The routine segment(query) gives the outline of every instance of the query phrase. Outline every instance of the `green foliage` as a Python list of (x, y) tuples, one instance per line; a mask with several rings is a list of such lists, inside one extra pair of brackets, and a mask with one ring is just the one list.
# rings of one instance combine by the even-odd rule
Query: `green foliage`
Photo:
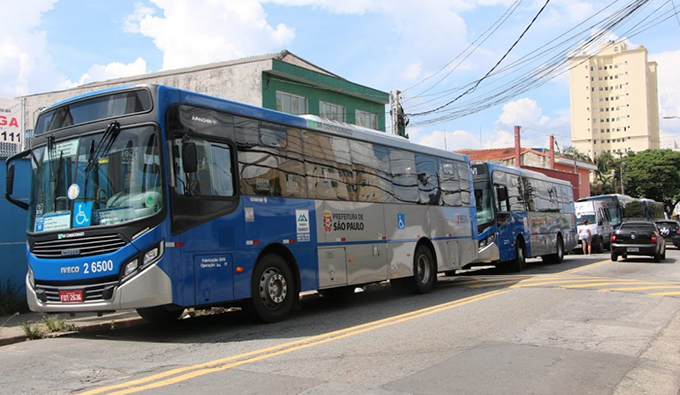
[(63, 332), (78, 331), (78, 327), (73, 324), (68, 324), (62, 319), (55, 315), (49, 315), (47, 316), (43, 316), (42, 322), (49, 332)]
[(598, 168), (595, 172), (595, 182), (591, 186), (591, 195), (610, 194), (616, 193), (617, 182), (619, 182), (617, 168), (618, 170), (620, 161), (617, 157), (616, 159), (611, 153), (607, 152), (599, 155), (594, 158), (594, 162)]
[(8, 279), (4, 285), (0, 285), (0, 316), (5, 316), (12, 315), (16, 313), (23, 313), (28, 311), (28, 306), (26, 300), (25, 293), (21, 291), (19, 287), (15, 285)]
[(626, 195), (650, 198), (664, 203), (667, 212), (671, 212), (680, 199), (680, 152), (664, 149), (666, 150), (648, 150), (632, 155), (623, 158), (624, 164), (623, 176)]
[(39, 323), (34, 323), (30, 321), (26, 321), (21, 324), (21, 327), (26, 337), (31, 340), (42, 338), (44, 334), (44, 330)]
[(568, 158), (575, 159), (582, 162), (589, 163), (593, 163), (592, 159), (586, 154), (579, 151), (575, 147), (571, 146), (570, 146), (561, 151), (559, 155)]

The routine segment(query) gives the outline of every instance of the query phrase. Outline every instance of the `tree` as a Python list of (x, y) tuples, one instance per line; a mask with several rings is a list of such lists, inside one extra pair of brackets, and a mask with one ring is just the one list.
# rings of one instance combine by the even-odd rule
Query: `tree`
[(617, 168), (619, 163), (618, 159), (614, 158), (612, 154), (608, 152), (604, 152), (593, 159), (598, 168), (595, 172), (596, 180), (591, 186), (591, 191), (597, 191), (597, 194), (609, 194), (616, 193), (614, 173)]
[(644, 197), (663, 202), (667, 212), (672, 213), (675, 207), (680, 201), (680, 152), (666, 149), (662, 150), (648, 150), (624, 157), (624, 165), (623, 176), (626, 195), (638, 197)]
[(579, 161), (589, 163), (593, 163), (592, 159), (586, 154), (582, 153), (572, 146), (570, 146), (566, 148), (559, 154), (562, 156), (568, 158), (575, 159)]

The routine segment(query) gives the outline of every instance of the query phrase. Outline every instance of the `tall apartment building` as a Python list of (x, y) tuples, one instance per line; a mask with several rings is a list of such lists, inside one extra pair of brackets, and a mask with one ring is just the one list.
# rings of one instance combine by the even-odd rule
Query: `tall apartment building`
[(599, 54), (594, 56), (585, 54), (569, 58), (570, 75), (571, 133), (572, 144), (578, 151), (586, 154), (592, 158), (604, 152), (617, 153), (624, 153), (631, 150), (635, 152), (660, 148), (657, 78), (657, 63), (647, 61), (648, 51), (642, 46), (630, 50), (624, 42), (611, 42), (601, 46)]

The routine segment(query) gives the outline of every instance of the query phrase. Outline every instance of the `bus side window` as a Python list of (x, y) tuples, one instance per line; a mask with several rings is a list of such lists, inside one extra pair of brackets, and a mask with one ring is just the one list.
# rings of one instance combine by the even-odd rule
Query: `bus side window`
[(440, 191), (438, 170), (439, 164), (439, 159), (425, 155), (418, 154), (415, 156), (416, 164), (416, 168), (419, 191), (419, 204), (434, 205), (439, 205), (440, 201)]
[(498, 203), (498, 210), (502, 212), (509, 212), (510, 208), (508, 200), (508, 190), (506, 186), (496, 185), (495, 184), (496, 199)]

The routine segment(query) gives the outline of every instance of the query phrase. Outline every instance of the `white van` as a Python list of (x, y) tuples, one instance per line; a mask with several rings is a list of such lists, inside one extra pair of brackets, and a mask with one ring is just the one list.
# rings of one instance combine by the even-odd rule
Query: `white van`
[[(586, 228), (590, 230), (592, 237), (592, 253), (598, 253), (610, 248), (610, 240), (612, 232), (611, 217), (606, 203), (601, 201), (577, 201), (575, 204), (575, 212), (577, 227), (579, 233)], [(579, 240), (579, 245), (577, 245), (576, 250), (583, 250)], [(589, 225), (583, 225), (587, 219)]]

